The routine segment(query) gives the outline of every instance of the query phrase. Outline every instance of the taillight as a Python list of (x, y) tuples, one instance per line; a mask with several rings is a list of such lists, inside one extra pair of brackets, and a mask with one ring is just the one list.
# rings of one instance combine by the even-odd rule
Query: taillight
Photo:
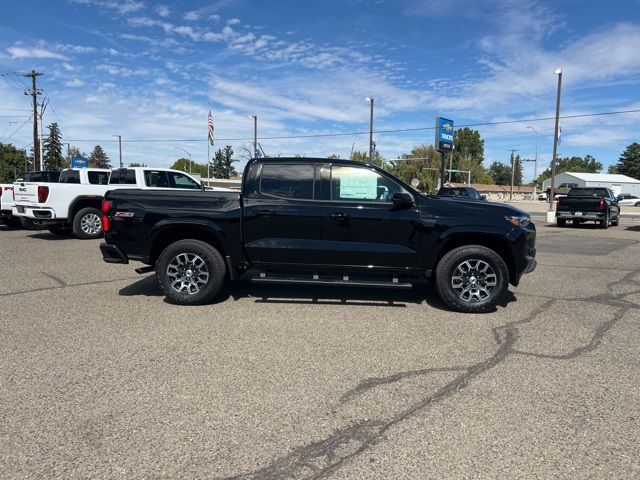
[(102, 216), (101, 217), (102, 229), (104, 233), (110, 232), (110, 220), (108, 216), (108, 212), (109, 212), (112, 206), (112, 202), (108, 200), (103, 200), (101, 207)]
[(47, 186), (38, 186), (37, 189), (38, 203), (42, 203), (46, 202), (47, 199), (49, 194), (49, 187)]
[(600, 210), (604, 210), (605, 208), (605, 202), (604, 198), (600, 198), (599, 208)]
[(560, 201), (561, 197), (557, 197), (559, 198), (556, 201), (556, 208), (560, 206), (561, 200)]

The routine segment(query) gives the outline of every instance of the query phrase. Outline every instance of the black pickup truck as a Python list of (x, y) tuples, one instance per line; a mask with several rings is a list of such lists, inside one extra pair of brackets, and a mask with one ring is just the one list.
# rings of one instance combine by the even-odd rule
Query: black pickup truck
[(556, 212), (557, 225), (561, 227), (565, 226), (567, 220), (571, 220), (573, 225), (576, 226), (584, 222), (593, 221), (599, 224), (601, 228), (607, 229), (609, 225), (618, 226), (620, 211), (617, 198), (610, 189), (602, 187), (575, 187), (571, 189), (566, 197), (559, 197), (557, 201)]
[(140, 261), (150, 266), (137, 269), (139, 273), (155, 270), (160, 286), (169, 300), (179, 304), (202, 304), (215, 297), (226, 282), (233, 281), (249, 269), (253, 272), (252, 281), (262, 283), (365, 286), (370, 287), (413, 288), (411, 280), (421, 277), (432, 278), (444, 303), (459, 311), (478, 312), (494, 308), (510, 284), (517, 285), (522, 275), (535, 269), (535, 229), (527, 213), (507, 205), (424, 196), (382, 169), (355, 161), (301, 158), (262, 158), (251, 160), (243, 171), (242, 192), (112, 190), (106, 194), (102, 206), (105, 241), (100, 246), (105, 262), (128, 263), (130, 259)]

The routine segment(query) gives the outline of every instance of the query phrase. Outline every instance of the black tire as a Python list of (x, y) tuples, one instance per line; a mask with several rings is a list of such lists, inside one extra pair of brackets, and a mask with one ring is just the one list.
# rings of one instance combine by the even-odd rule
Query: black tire
[(12, 217), (4, 217), (0, 219), (3, 224), (8, 227), (14, 229), (18, 229), (22, 227), (22, 223), (20, 219), (20, 218), (15, 217), (11, 216)]
[(575, 219), (571, 221), (573, 222), (572, 223), (573, 227), (577, 227), (581, 225), (582, 224), (582, 220)]
[[(156, 262), (156, 276), (161, 289), (170, 302), (181, 305), (199, 305), (207, 303), (218, 295), (225, 284), (226, 274), (226, 266), (223, 258), (216, 248), (207, 243), (197, 240), (180, 240), (166, 247)], [(204, 276), (200, 276), (201, 285), (193, 285), (195, 280), (206, 271), (207, 276), (205, 281)], [(173, 285), (178, 281), (182, 282), (176, 289)], [(180, 280), (175, 280), (180, 273), (184, 273)], [(175, 276), (171, 277), (171, 272), (175, 272)]]
[[(456, 248), (445, 254), (437, 265), (435, 278), (437, 291), (440, 297), (448, 306), (457, 311), (469, 313), (484, 312), (494, 309), (507, 289), (509, 282), (509, 272), (504, 260), (494, 251), (486, 247), (475, 245), (469, 245)], [(492, 273), (483, 277), (478, 271), (482, 269), (481, 263), (488, 265)], [(468, 262), (470, 277), (464, 279), (458, 275), (464, 270), (463, 265)], [(495, 278), (495, 286), (488, 290), (486, 283), (494, 281), (487, 278)], [(471, 298), (475, 295), (468, 292), (473, 290), (473, 285), (477, 285), (475, 294), (477, 298)], [(485, 287), (486, 298), (477, 291)], [(453, 286), (456, 281), (460, 283), (459, 287)], [(462, 298), (469, 293), (469, 299)]]
[(101, 214), (100, 210), (92, 207), (88, 207), (82, 209), (75, 214), (73, 221), (73, 233), (80, 239), (95, 239), (103, 236), (102, 227), (100, 222)]
[(636, 207), (640, 207), (640, 200), (639, 202), (637, 202), (633, 205)]
[(72, 228), (69, 224), (54, 224), (47, 226), (47, 229), (50, 233), (61, 236), (67, 236), (72, 234), (73, 233)]
[(599, 223), (600, 228), (603, 229), (607, 229), (609, 226), (609, 213), (608, 210), (605, 214), (605, 216)]
[(557, 218), (557, 226), (560, 227), (565, 227), (566, 225), (566, 219)]
[(616, 220), (611, 220), (611, 226), (619, 226), (620, 217), (619, 214), (618, 215), (615, 219)]

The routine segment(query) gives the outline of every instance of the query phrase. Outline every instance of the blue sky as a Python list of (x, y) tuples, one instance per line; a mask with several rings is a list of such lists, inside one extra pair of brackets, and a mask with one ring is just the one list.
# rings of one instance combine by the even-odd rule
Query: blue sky
[[(375, 97), (375, 129), (390, 130), (432, 127), (437, 114), (454, 119), (457, 125), (552, 117), (555, 109), (556, 67), (563, 68), (562, 115), (640, 109), (640, 0), (609, 2), (562, 0), (551, 2), (523, 0), (411, 0), (381, 1), (335, 0), (317, 2), (232, 0), (155, 2), (150, 0), (63, 0), (59, 1), (9, 2), (2, 7), (4, 20), (0, 29), (0, 72), (37, 70), (46, 74), (38, 78), (50, 101), (43, 122), (59, 121), (64, 137), (87, 152), (99, 142), (115, 162), (118, 152), (112, 134), (122, 134), (124, 162), (140, 161), (164, 167), (182, 155), (177, 146), (191, 151), (193, 159), (202, 162), (206, 159), (206, 115), (211, 107), (216, 122), (216, 148), (231, 143), (236, 151), (252, 142), (252, 113), (258, 116), (260, 138), (340, 132), (367, 132), (369, 107), (362, 97)], [(640, 139), (640, 113), (561, 120), (563, 134), (560, 155), (593, 155), (606, 166), (615, 162), (626, 145)], [(535, 156), (535, 137), (528, 124), (540, 131), (540, 170), (548, 164), (552, 148), (553, 120), (477, 126), (486, 141), (486, 164), (493, 160), (507, 161), (511, 147), (528, 159)], [(347, 158), (351, 149), (367, 150), (368, 135), (345, 135), (336, 137), (259, 140), (267, 154), (325, 156), (335, 153)], [(0, 81), (0, 141), (16, 130), (26, 118), (29, 101), (17, 77)], [(433, 130), (376, 133), (377, 149), (388, 159), (410, 151), (413, 145), (433, 142)], [(19, 147), (31, 144), (29, 124), (8, 139)], [(533, 177), (533, 164), (527, 164), (524, 178)]]

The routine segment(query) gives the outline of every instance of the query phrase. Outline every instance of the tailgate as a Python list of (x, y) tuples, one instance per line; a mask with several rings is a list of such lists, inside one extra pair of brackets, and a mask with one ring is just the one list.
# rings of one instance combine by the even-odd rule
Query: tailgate
[(559, 211), (583, 212), (590, 211), (596, 211), (600, 210), (600, 199), (592, 197), (561, 197), (559, 205), (557, 209)]
[(38, 198), (37, 192), (38, 190), (38, 183), (21, 183), (19, 184), (14, 184), (14, 191), (15, 203), (26, 204), (37, 204)]

